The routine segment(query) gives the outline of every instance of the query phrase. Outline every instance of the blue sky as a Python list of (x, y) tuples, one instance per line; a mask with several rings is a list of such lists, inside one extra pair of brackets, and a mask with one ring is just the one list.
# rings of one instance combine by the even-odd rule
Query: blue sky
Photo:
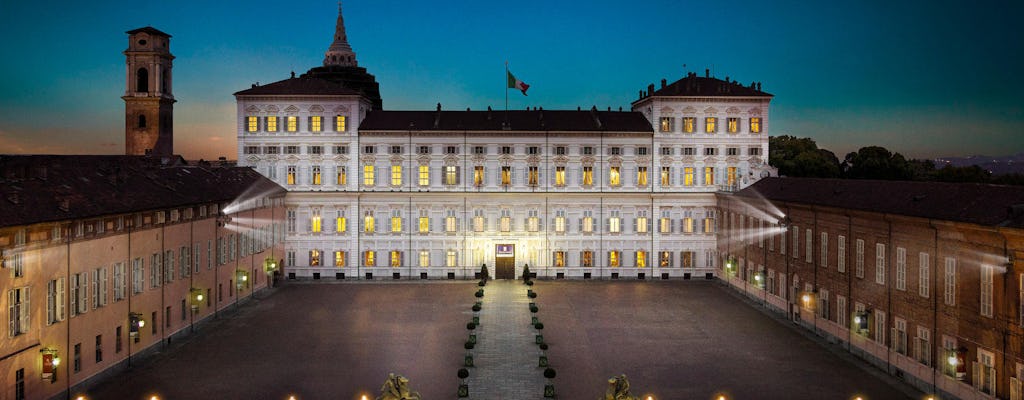
[[(386, 109), (432, 109), (439, 101), (447, 109), (503, 107), (505, 60), (517, 77), (530, 84), (529, 97), (510, 92), (510, 108), (537, 106), (552, 109), (627, 107), (641, 89), (664, 78), (671, 82), (694, 70), (747, 83), (758, 81), (773, 95), (770, 134), (810, 137), (839, 156), (863, 146), (880, 145), (912, 157), (982, 154), (1003, 155), (1024, 152), (1024, 29), (1018, 19), (1024, 12), (1023, 2), (889, 2), (870, 0), (821, 4), (803, 1), (523, 1), (504, 3), (456, 0), (423, 2), (378, 0), (343, 2), (347, 32), (360, 64), (377, 77)], [(175, 85), (175, 150), (189, 158), (236, 157), (234, 93), (256, 82), (270, 83), (319, 65), (332, 37), (337, 8), (336, 1), (302, 2), (301, 6), (263, 0), (146, 2), (97, 1), (19, 2), (2, 0), (0, 10), (0, 153), (121, 153), (124, 148), (123, 106), (125, 30), (149, 25), (171, 34)]]

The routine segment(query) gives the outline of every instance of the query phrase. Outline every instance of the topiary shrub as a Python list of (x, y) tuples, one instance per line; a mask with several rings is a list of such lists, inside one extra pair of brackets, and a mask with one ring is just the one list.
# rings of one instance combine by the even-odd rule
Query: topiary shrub
[(471, 350), (475, 347), (475, 343), (468, 341), (466, 343), (465, 341), (464, 348), (467, 350)]
[(476, 324), (472, 322), (468, 322), (466, 326), (468, 330), (473, 330), (476, 328)]
[(541, 343), (539, 346), (540, 350), (546, 351), (548, 348), (548, 344), (546, 343)]
[(530, 270), (528, 265), (527, 263), (524, 267), (523, 274), (523, 279), (524, 283), (529, 284), (530, 280), (531, 281), (530, 277), (531, 275)]
[(534, 324), (535, 329), (540, 330), (542, 330), (544, 327), (543, 323), (537, 322), (539, 323)]
[(533, 313), (537, 313), (539, 310), (539, 308), (535, 305), (531, 305), (530, 307), (530, 311)]
[(474, 304), (472, 307), (472, 311), (477, 312), (481, 311), (481, 307), (482, 308), (480, 304)]
[(555, 369), (551, 368), (546, 368), (543, 373), (545, 378), (549, 379), (553, 379), (556, 377), (556, 373)]
[(465, 368), (460, 368), (457, 374), (460, 379), (466, 379), (469, 375), (469, 371)]
[(484, 295), (484, 291), (483, 289), (479, 289), (475, 294), (476, 297), (478, 298), (482, 298)]
[(536, 298), (538, 293), (530, 291), (528, 294), (528, 297), (532, 299)]

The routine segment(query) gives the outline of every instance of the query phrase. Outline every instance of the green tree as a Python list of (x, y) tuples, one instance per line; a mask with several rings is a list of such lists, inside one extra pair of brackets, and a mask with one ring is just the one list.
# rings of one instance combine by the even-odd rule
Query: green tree
[(892, 153), (883, 147), (877, 146), (869, 146), (847, 154), (842, 165), (843, 178), (856, 179), (901, 180), (910, 180), (914, 177), (911, 167), (907, 160), (899, 153)]
[(787, 135), (770, 137), (769, 164), (778, 169), (781, 176), (804, 177), (834, 178), (840, 176), (840, 165), (837, 157), (830, 151), (818, 148), (816, 142), (809, 138), (799, 138)]

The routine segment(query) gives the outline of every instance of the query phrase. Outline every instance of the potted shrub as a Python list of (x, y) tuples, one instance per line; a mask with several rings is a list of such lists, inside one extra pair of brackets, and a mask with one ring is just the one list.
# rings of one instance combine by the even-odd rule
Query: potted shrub
[(551, 398), (555, 397), (555, 393), (554, 386), (551, 380), (555, 378), (556, 372), (554, 369), (549, 367), (544, 370), (544, 377), (548, 379), (547, 383), (545, 384), (544, 391), (544, 398)]
[(470, 350), (474, 349), (474, 343), (466, 342), (463, 347), (467, 350), (464, 359), (464, 367), (473, 367), (473, 356)]
[(478, 298), (482, 298), (484, 294), (484, 290), (481, 288), (482, 289), (478, 289), (478, 290), (475, 294), (476, 297)]
[(548, 348), (548, 345), (546, 343), (542, 343), (539, 345), (540, 351), (538, 367), (549, 367), (548, 359), (545, 352)]
[(460, 379), (460, 383), (458, 389), (458, 394), (457, 394), (459, 398), (465, 398), (469, 396), (468, 384), (466, 384), (465, 380), (469, 375), (469, 371), (465, 368), (459, 368), (457, 375)]

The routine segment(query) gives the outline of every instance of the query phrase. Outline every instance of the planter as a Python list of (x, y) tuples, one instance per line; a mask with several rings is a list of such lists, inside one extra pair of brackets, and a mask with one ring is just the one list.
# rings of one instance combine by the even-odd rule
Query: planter
[(535, 343), (539, 345), (540, 344), (544, 343), (544, 339), (542, 335), (540, 334), (536, 334), (535, 337)]
[(477, 344), (477, 336), (475, 333), (471, 333), (469, 336), (469, 338), (468, 342), (474, 344), (474, 345)]
[(479, 316), (473, 316), (472, 319), (472, 323), (475, 325), (479, 326)]
[(538, 367), (548, 367), (548, 358), (544, 354), (540, 355), (539, 360)]

